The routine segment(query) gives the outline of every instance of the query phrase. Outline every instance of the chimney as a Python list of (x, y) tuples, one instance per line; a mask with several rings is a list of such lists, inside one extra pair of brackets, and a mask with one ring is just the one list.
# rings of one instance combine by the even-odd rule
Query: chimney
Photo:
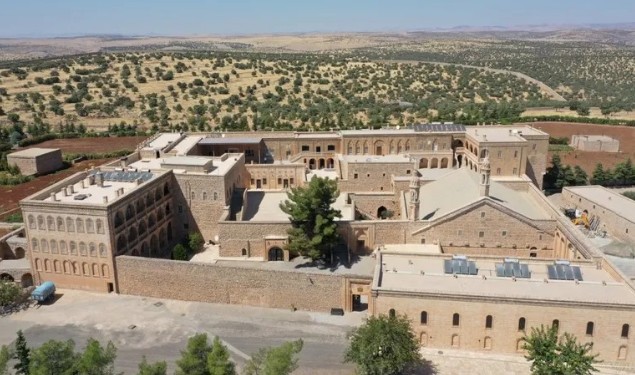
[(104, 178), (102, 173), (101, 172), (97, 172), (94, 176), (95, 182), (99, 187), (103, 187)]
[(57, 196), (56, 198), (56, 194), (55, 192), (51, 192), (50, 195), (52, 201), (58, 201)]
[(81, 181), (81, 185), (82, 189), (85, 189), (86, 187), (86, 180), (84, 179), (82, 180)]
[(142, 181), (141, 178), (137, 178), (135, 181), (135, 185), (137, 186), (141, 185)]
[(63, 195), (63, 196), (67, 197), (69, 194), (67, 189), (66, 188), (63, 188), (62, 187), (61, 192)]
[(120, 164), (121, 168), (125, 169), (127, 166), (127, 157), (124, 157), (120, 159)]
[(107, 196), (103, 196), (103, 203), (106, 204), (108, 203), (108, 198)]
[(74, 193), (74, 185), (71, 184), (67, 186), (67, 190), (69, 191), (69, 195)]

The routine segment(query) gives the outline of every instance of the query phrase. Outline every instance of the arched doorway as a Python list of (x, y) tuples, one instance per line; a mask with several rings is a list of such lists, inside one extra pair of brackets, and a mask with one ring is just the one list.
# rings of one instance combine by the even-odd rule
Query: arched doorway
[(438, 168), (438, 160), (437, 158), (433, 158), (432, 157), (431, 162), (430, 168)]
[(268, 254), (268, 260), (271, 261), (284, 261), (284, 254), (283, 250), (279, 247), (273, 247), (269, 249)]
[(334, 160), (332, 158), (328, 158), (327, 161), (327, 168), (329, 169), (333, 169), (334, 167)]
[(319, 168), (317, 169), (324, 169), (325, 167), (325, 159), (319, 159)]
[(422, 332), (420, 336), (420, 345), (423, 347), (427, 347), (428, 345), (428, 335), (426, 332)]
[(421, 169), (428, 168), (428, 160), (427, 158), (423, 158), (420, 160), (419, 167)]
[(316, 160), (314, 159), (310, 159), (309, 162), (309, 169), (314, 170), (316, 166)]
[(442, 157), (441, 162), (440, 168), (448, 168), (448, 160), (447, 158), (443, 158)]
[(2, 274), (0, 274), (0, 280), (5, 281), (9, 281), (13, 282), (14, 280), (13, 276), (9, 275), (11, 274), (4, 273)]
[(21, 259), (25, 257), (25, 250), (21, 247), (17, 247), (15, 250), (15, 255), (16, 259)]
[(382, 206), (380, 206), (377, 211), (377, 218), (380, 219), (386, 219), (386, 215), (387, 211), (386, 207)]

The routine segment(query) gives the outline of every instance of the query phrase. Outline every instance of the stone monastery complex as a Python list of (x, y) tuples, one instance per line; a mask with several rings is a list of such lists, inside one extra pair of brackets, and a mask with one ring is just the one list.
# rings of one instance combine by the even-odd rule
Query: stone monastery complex
[[(401, 128), (320, 132), (265, 132), (190, 134), (167, 133), (154, 135), (124, 159), (74, 175), (21, 201), (25, 224), (24, 245), (35, 283), (54, 281), (58, 287), (213, 302), (323, 311), (338, 308), (348, 311), (367, 309), (369, 314), (407, 314), (423, 346), (523, 355), (521, 339), (532, 326), (553, 325), (593, 344), (603, 362), (635, 367), (635, 332), (629, 332), (635, 321), (635, 290), (633, 284), (542, 193), (541, 186), (546, 167), (549, 135), (529, 126), (465, 126), (453, 124), (425, 124)], [(334, 205), (343, 213), (338, 223), (346, 265), (326, 270), (300, 263), (286, 249), (290, 221), (278, 206), (287, 198), (286, 190), (302, 186), (315, 176), (336, 179), (340, 194)], [(212, 262), (169, 260), (172, 248), (190, 232), (200, 232), (215, 254)]]

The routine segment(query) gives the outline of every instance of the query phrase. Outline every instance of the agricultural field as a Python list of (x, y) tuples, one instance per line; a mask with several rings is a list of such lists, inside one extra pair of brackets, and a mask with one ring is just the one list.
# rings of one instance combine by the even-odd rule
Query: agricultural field
[[(568, 151), (559, 153), (564, 164), (573, 166), (578, 165), (591, 175), (598, 162), (605, 167), (613, 168), (615, 165), (628, 159), (635, 161), (635, 127), (617, 126), (554, 122), (538, 122), (531, 125), (548, 133), (551, 137), (566, 137), (570, 140), (572, 135), (605, 135), (620, 140), (620, 153), (580, 151), (576, 150)], [(549, 152), (549, 159), (550, 161), (554, 152)]]
[(301, 54), (290, 55), (236, 54), (232, 57), (217, 53), (118, 53), (62, 58), (46, 61), (33, 61), (0, 70), (0, 124), (47, 123), (53, 131), (80, 124), (91, 130), (108, 130), (110, 125), (135, 125), (142, 130), (163, 128), (207, 130), (217, 127), (227, 130), (353, 127), (376, 126), (430, 121), (439, 118), (474, 122), (503, 117), (517, 117), (525, 103), (545, 103), (551, 96), (539, 85), (511, 74), (451, 65), (374, 62), (364, 58)]
[(101, 153), (114, 152), (124, 150), (135, 150), (135, 148), (149, 137), (140, 136), (136, 137), (111, 137), (89, 138), (57, 139), (46, 141), (31, 147), (52, 148), (59, 148), (65, 154), (82, 154)]

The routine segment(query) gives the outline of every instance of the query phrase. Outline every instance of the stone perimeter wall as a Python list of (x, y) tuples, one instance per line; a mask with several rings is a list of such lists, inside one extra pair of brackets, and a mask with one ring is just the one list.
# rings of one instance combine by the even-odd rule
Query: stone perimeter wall
[(119, 288), (119, 293), (159, 298), (216, 303), (247, 305), (260, 307), (290, 309), (294, 305), (298, 310), (321, 311), (328, 312), (332, 308), (345, 308), (345, 286), (348, 279), (343, 275), (331, 275), (230, 266), (124, 256), (116, 257)]

